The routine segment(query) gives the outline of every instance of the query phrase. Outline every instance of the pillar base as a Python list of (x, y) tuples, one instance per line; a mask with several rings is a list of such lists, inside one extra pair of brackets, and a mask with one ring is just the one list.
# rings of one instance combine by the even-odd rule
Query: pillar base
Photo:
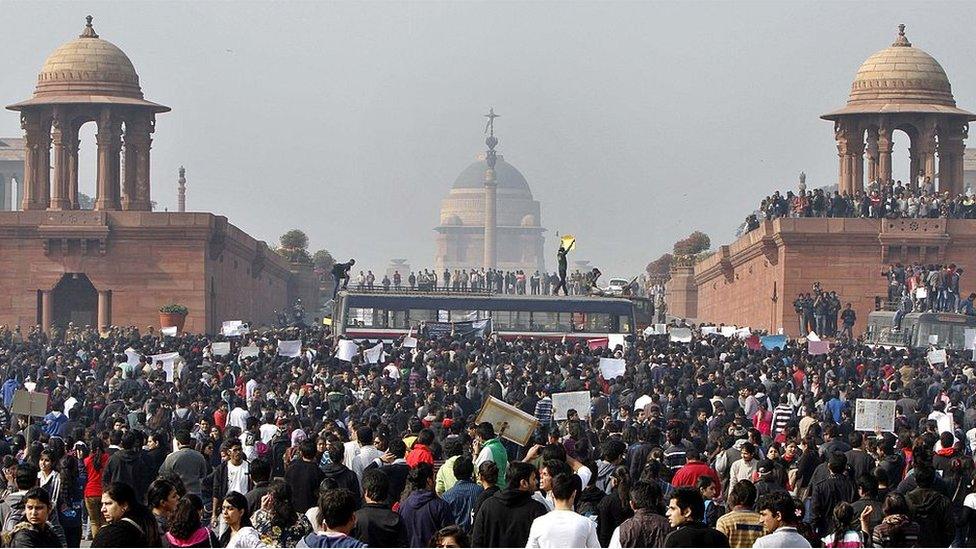
[(70, 201), (66, 199), (52, 199), (47, 209), (57, 211), (70, 210), (71, 206)]

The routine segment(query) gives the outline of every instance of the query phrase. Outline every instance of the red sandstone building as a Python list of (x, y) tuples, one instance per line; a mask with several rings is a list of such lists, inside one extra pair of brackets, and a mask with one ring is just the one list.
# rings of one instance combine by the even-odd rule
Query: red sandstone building
[[(887, 284), (881, 270), (893, 262), (955, 263), (966, 268), (960, 287), (964, 294), (976, 290), (976, 220), (954, 219), (870, 219), (786, 218), (763, 222), (760, 227), (698, 263), (676, 263), (668, 287), (669, 311), (673, 316), (740, 325), (798, 335), (798, 320), (792, 305), (799, 292), (810, 292), (814, 282), (820, 281), (826, 289), (836, 289), (843, 303), (851, 302), (859, 317), (854, 333), (863, 331), (869, 312), (875, 309), (875, 298), (887, 296)], [(964, 192), (964, 141), (968, 134), (968, 124), (976, 115), (956, 107), (947, 74), (935, 59), (909, 42), (901, 25), (895, 43), (869, 57), (858, 70), (846, 106), (821, 117), (834, 122), (839, 158), (839, 190), (848, 193), (864, 189), (864, 181), (887, 181), (891, 179), (893, 131), (905, 132), (910, 142), (911, 177), (938, 179), (938, 188), (954, 194)]]
[[(0, 211), (0, 325), (42, 325), (46, 330), (54, 325), (158, 325), (158, 307), (172, 302), (189, 307), (186, 331), (215, 333), (223, 320), (271, 321), (274, 308), (282, 309), (299, 296), (307, 303), (317, 303), (318, 282), (308, 266), (295, 266), (221, 217), (208, 213), (168, 213), (151, 211), (150, 148), (156, 115), (171, 109), (144, 99), (137, 74), (129, 58), (119, 48), (95, 34), (90, 19), (80, 37), (59, 47), (45, 60), (32, 98), (7, 107), (20, 113), (24, 136), (22, 211)], [(79, 128), (89, 122), (97, 125), (97, 179), (94, 210), (79, 210), (78, 175)]]

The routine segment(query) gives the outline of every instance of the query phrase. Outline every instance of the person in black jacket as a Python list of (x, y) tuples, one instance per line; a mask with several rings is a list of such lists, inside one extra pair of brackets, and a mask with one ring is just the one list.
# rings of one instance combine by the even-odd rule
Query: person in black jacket
[(374, 468), (378, 468), (386, 474), (390, 481), (390, 489), (388, 495), (388, 503), (391, 505), (400, 501), (403, 492), (407, 483), (407, 478), (410, 468), (406, 463), (404, 457), (406, 453), (406, 446), (401, 439), (397, 438), (389, 442), (389, 447), (387, 453), (380, 458), (377, 458), (363, 469), (367, 470)]
[(364, 471), (362, 484), (364, 493), (365, 505), (356, 512), (357, 524), (351, 536), (373, 547), (406, 547), (408, 543), (407, 531), (399, 514), (392, 511), (387, 503), (389, 499), (390, 480), (382, 470), (374, 468)]
[(145, 500), (149, 485), (155, 477), (155, 472), (151, 470), (152, 466), (146, 463), (142, 454), (138, 435), (133, 431), (128, 431), (122, 437), (120, 442), (121, 450), (112, 455), (106, 464), (102, 474), (102, 480), (103, 492), (112, 484), (118, 482), (127, 484), (133, 488), (141, 504), (146, 505)]
[[(224, 461), (215, 470), (213, 475), (212, 494), (213, 510), (220, 509), (221, 503), (229, 492), (234, 491), (241, 493), (247, 493), (253, 486), (249, 473), (249, 463), (245, 462), (241, 440), (236, 438), (226, 440), (222, 446), (228, 456), (228, 460)], [(235, 470), (237, 475), (244, 475), (244, 479), (230, 479), (230, 469), (231, 465)], [(219, 513), (213, 512), (213, 523), (217, 524), (220, 517)], [(232, 480), (236, 482), (235, 486), (231, 484)]]
[(813, 485), (811, 494), (812, 500), (811, 510), (814, 517), (813, 527), (821, 538), (832, 532), (831, 522), (834, 509), (838, 503), (844, 502), (851, 503), (855, 500), (856, 492), (854, 485), (848, 475), (847, 464), (848, 466), (847, 455), (836, 450), (829, 457), (828, 464), (829, 476)]
[(698, 489), (690, 487), (680, 487), (671, 493), (667, 510), (667, 517), (672, 528), (677, 528), (665, 538), (664, 547), (712, 547), (725, 548), (729, 547), (729, 541), (725, 534), (707, 526), (703, 521), (705, 508), (704, 499), (701, 493)]
[(316, 446), (313, 440), (307, 439), (299, 445), (300, 459), (296, 460), (289, 465), (285, 473), (285, 482), (290, 486), (293, 495), (292, 500), (295, 510), (302, 514), (317, 504), (317, 494), (321, 483), (324, 477), (316, 461)]
[(345, 263), (335, 263), (331, 272), (334, 283), (334, 289), (333, 298), (334, 300), (341, 285), (341, 289), (346, 289), (349, 281), (349, 271), (355, 263), (355, 259), (351, 259)]
[(547, 514), (546, 506), (531, 497), (536, 490), (538, 477), (536, 469), (532, 464), (520, 462), (510, 462), (507, 471), (507, 487), (488, 499), (482, 504), (475, 517), (472, 534), (472, 546), (477, 547), (526, 547), (531, 526), (535, 518)]
[(356, 497), (357, 501), (356, 509), (362, 506), (360, 486), (359, 480), (355, 473), (342, 463), (345, 450), (342, 442), (335, 440), (327, 444), (327, 452), (330, 459), (330, 463), (326, 464), (322, 469), (324, 480), (333, 482), (337, 488), (344, 488), (350, 491)]

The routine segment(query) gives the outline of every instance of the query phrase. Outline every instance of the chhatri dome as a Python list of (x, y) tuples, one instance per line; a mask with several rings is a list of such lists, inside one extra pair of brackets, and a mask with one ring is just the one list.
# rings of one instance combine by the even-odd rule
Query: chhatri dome
[(16, 110), (26, 106), (49, 104), (112, 104), (145, 107), (157, 113), (170, 111), (168, 107), (145, 100), (140, 86), (139, 77), (131, 61), (123, 51), (112, 43), (99, 37), (92, 26), (92, 17), (88, 15), (86, 25), (79, 37), (60, 46), (47, 57), (37, 79), (37, 83), (32, 99), (7, 107)]
[[(482, 153), (458, 175), (446, 197), (441, 202), (440, 223), (437, 227), (435, 265), (438, 271), (461, 269), (480, 269), (484, 266), (486, 177), (489, 167), (486, 154)], [(496, 186), (497, 267), (502, 270), (522, 270), (530, 274), (537, 270), (541, 272), (545, 270), (544, 236), (546, 231), (540, 226), (541, 214), (540, 203), (534, 199), (527, 180), (517, 168), (505, 160), (502, 154), (497, 154), (493, 177)]]
[(892, 151), (894, 147), (908, 145), (909, 161), (907, 183), (935, 183), (939, 191), (947, 191), (954, 195), (961, 193), (964, 180), (963, 158), (969, 122), (976, 119), (976, 115), (956, 106), (948, 76), (942, 66), (931, 55), (912, 45), (905, 33), (905, 25), (899, 25), (895, 41), (889, 46), (873, 54), (862, 63), (855, 76), (846, 106), (820, 117), (833, 122), (839, 158), (838, 190), (843, 194), (854, 195), (864, 190), (865, 178), (869, 182), (893, 183)]

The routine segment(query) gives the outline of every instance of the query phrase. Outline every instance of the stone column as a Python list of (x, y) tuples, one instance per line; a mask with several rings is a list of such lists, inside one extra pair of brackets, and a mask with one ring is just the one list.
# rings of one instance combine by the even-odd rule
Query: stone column
[(892, 130), (883, 127), (879, 129), (878, 140), (878, 152), (879, 156), (877, 177), (882, 184), (891, 180), (892, 172), (892, 152), (893, 148), (892, 137)]
[(931, 127), (922, 129), (917, 137), (917, 142), (913, 144), (913, 150), (915, 154), (913, 165), (913, 176), (911, 180), (920, 184), (919, 176), (932, 178), (933, 182), (935, 177), (935, 162), (936, 140), (935, 127)]
[(875, 128), (870, 128), (867, 132), (867, 142), (866, 146), (867, 160), (867, 177), (868, 181), (874, 181), (878, 175), (878, 130)]
[(77, 136), (78, 129), (74, 128), (72, 134), (72, 138), (66, 146), (67, 170), (67, 196), (70, 209), (77, 211), (80, 207), (78, 199), (78, 159), (80, 142)]
[(41, 329), (46, 333), (50, 333), (53, 320), (53, 292), (49, 290), (42, 290), (41, 315)]
[(21, 118), (21, 124), (25, 132), (25, 139), (24, 190), (22, 196), (22, 210), (39, 210), (46, 209), (48, 205), (50, 170), (50, 120), (44, 119), (39, 112), (24, 112)]
[(865, 146), (863, 141), (860, 137), (860, 132), (856, 137), (848, 142), (848, 157), (851, 187), (853, 192), (863, 191), (864, 187), (864, 150)]
[(106, 328), (111, 325), (111, 303), (110, 305), (111, 294), (109, 290), (98, 290), (97, 313), (97, 328), (100, 330)]
[(69, 174), (69, 167), (68, 152), (72, 140), (70, 127), (64, 122), (62, 112), (56, 111), (53, 120), (53, 132), (52, 130), (54, 176), (51, 186), (50, 200), (48, 204), (48, 210), (63, 210), (70, 209), (70, 201), (67, 193)]
[(97, 149), (97, 194), (94, 210), (117, 210), (121, 208), (119, 198), (120, 193), (119, 170), (119, 152), (121, 133), (120, 122), (112, 116), (110, 111), (105, 109), (98, 121), (98, 131), (96, 135)]
[(150, 153), (153, 129), (151, 113), (142, 113), (126, 122), (125, 143), (125, 152), (126, 166), (125, 183), (128, 199), (123, 205), (123, 209), (138, 211), (151, 211), (150, 170)]
[(497, 246), (496, 242), (497, 220), (497, 183), (495, 180), (494, 170), (490, 168), (486, 170), (485, 193), (485, 218), (484, 241), (484, 268), (495, 268), (497, 263)]
[(939, 161), (939, 191), (948, 191), (953, 195), (962, 193), (964, 183), (963, 162), (965, 129), (951, 127), (939, 135), (938, 149)]
[(9, 199), (10, 190), (9, 192), (8, 177), (4, 174), (0, 172), (0, 211), (7, 211), (11, 209), (8, 205)]

